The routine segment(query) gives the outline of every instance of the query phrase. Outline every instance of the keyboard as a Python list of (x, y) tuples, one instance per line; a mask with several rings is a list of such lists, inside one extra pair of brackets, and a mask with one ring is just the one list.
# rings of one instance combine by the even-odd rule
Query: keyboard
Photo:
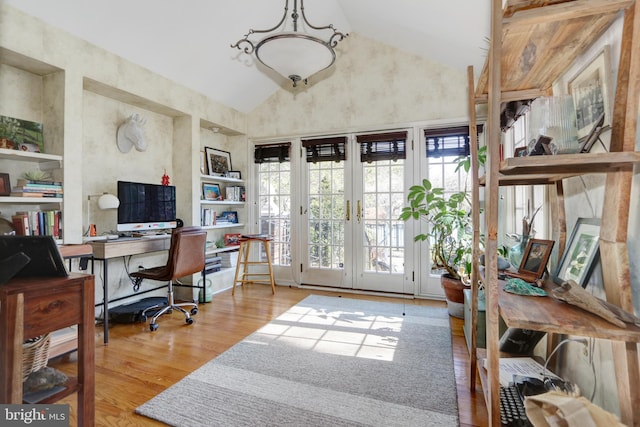
[(520, 427), (532, 427), (532, 425), (528, 419), (525, 412), (524, 403), (516, 386), (512, 384), (512, 385), (500, 387), (500, 410), (501, 426)]
[(170, 236), (167, 234), (146, 234), (141, 236), (144, 239), (151, 239), (166, 238)]

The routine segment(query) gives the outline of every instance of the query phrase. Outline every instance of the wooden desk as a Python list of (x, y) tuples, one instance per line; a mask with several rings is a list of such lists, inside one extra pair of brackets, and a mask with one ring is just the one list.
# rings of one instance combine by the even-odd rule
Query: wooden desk
[[(87, 242), (93, 249), (93, 255), (95, 260), (99, 260), (103, 262), (103, 299), (104, 311), (103, 328), (104, 344), (108, 344), (109, 303), (108, 290), (108, 260), (115, 258), (167, 250), (169, 249), (171, 235), (167, 233), (166, 237), (156, 238), (122, 238), (111, 240), (106, 240)], [(167, 286), (165, 285), (145, 292), (149, 292)]]
[(21, 404), (23, 395), (22, 360), (22, 348), (24, 340), (77, 324), (79, 337), (78, 354), (78, 378), (70, 378), (64, 390), (39, 403), (52, 403), (72, 393), (77, 392), (79, 426), (94, 426), (95, 383), (94, 328), (94, 275), (71, 273), (67, 278), (33, 278), (15, 279), (0, 287), (0, 403)]

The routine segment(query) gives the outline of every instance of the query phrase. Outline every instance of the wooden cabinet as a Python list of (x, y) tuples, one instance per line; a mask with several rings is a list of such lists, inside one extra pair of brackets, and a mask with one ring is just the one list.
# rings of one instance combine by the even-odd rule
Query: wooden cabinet
[[(485, 276), (487, 329), (486, 376), (483, 383), (491, 425), (499, 426), (499, 378), (498, 319), (502, 316), (507, 326), (564, 334), (572, 334), (612, 340), (621, 422), (631, 426), (640, 426), (640, 389), (633, 386), (640, 378), (638, 348), (640, 329), (634, 326), (618, 328), (588, 313), (547, 298), (531, 301), (503, 292), (497, 273), (497, 237), (499, 185), (549, 184), (555, 191), (554, 236), (563, 252), (566, 232), (562, 180), (568, 177), (592, 173), (606, 173), (600, 244), (604, 284), (607, 300), (633, 313), (627, 234), (629, 218), (629, 205), (633, 167), (640, 162), (640, 153), (634, 151), (640, 93), (640, 18), (635, 1), (603, 0), (558, 2), (553, 0), (507, 1), (504, 7), (502, 0), (492, 0), (491, 50), (477, 88), (470, 82), (470, 107), (474, 110), (476, 102), (488, 103), (487, 143), (487, 173), (482, 182), (485, 186), (485, 247), (487, 255)], [(504, 102), (550, 95), (552, 84), (613, 22), (619, 13), (624, 13), (624, 19), (609, 153), (527, 157), (499, 161), (500, 125), (501, 106)], [(477, 354), (472, 352), (472, 370), (477, 366)], [(473, 304), (472, 316), (477, 322), (477, 304)], [(475, 127), (473, 111), (471, 125)]]
[(77, 393), (78, 425), (92, 426), (94, 419), (95, 387), (94, 370), (94, 275), (71, 273), (70, 277), (58, 278), (34, 278), (14, 279), (0, 287), (0, 403), (22, 404), (22, 344), (24, 340), (72, 325), (78, 325), (78, 360), (77, 377), (69, 379), (64, 390), (40, 403), (52, 403), (73, 393)]

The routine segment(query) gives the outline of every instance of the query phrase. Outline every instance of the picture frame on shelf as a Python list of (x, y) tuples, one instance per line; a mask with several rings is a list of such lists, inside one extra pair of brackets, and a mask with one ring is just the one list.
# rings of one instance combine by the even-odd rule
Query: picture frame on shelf
[(7, 173), (0, 173), (0, 196), (9, 196), (11, 193), (10, 175)]
[(241, 171), (228, 171), (227, 173), (227, 177), (233, 179), (241, 179)]
[(42, 123), (34, 122), (0, 115), (0, 148), (11, 149), (30, 152), (44, 153), (43, 131), (43, 127)]
[(238, 224), (238, 213), (235, 211), (226, 211), (221, 213), (221, 219), (222, 219), (232, 224)]
[(220, 185), (215, 183), (202, 183), (202, 191), (203, 199), (206, 200), (213, 201), (218, 200), (222, 200)]
[(534, 239), (530, 239), (527, 244), (521, 263), (518, 270), (518, 273), (523, 274), (529, 274), (538, 278), (542, 277), (552, 251), (555, 242), (552, 240)]
[(226, 176), (228, 172), (232, 169), (231, 158), (230, 152), (209, 147), (205, 147), (206, 161), (207, 165), (208, 175), (221, 177)]
[(600, 218), (578, 218), (572, 232), (567, 245), (553, 277), (554, 282), (558, 284), (568, 280), (573, 280), (580, 286), (584, 288), (587, 284), (599, 257)]
[(526, 147), (519, 147), (514, 149), (514, 157), (526, 157), (528, 148)]
[(588, 64), (578, 71), (574, 77), (569, 80), (568, 85), (568, 92), (573, 96), (576, 113), (576, 121), (578, 132), (578, 138), (582, 138), (588, 135), (603, 112), (604, 114), (604, 121), (602, 127), (610, 125), (611, 97), (611, 81), (610, 50), (609, 46), (604, 46), (589, 62)]
[(224, 235), (224, 242), (225, 246), (239, 246), (240, 244), (241, 236), (243, 236), (239, 233), (228, 233)]

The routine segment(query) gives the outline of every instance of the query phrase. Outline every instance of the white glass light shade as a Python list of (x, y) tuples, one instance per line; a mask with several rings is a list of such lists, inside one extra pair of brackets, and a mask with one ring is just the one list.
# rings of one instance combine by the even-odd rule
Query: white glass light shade
[(285, 77), (294, 81), (305, 80), (310, 76), (331, 66), (335, 59), (335, 52), (323, 41), (311, 36), (294, 32), (282, 32), (264, 39), (257, 44), (255, 52), (257, 58), (265, 65)]
[(99, 209), (103, 210), (114, 209), (118, 208), (120, 203), (119, 199), (115, 195), (106, 193), (101, 195), (98, 201), (98, 205)]

